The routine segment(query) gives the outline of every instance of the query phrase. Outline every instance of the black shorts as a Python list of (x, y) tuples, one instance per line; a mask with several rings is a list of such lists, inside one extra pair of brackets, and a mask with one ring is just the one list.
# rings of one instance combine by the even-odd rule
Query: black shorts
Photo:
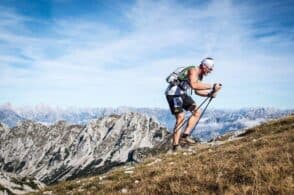
[(175, 115), (184, 111), (185, 110), (189, 111), (193, 111), (196, 107), (196, 104), (192, 98), (193, 97), (186, 95), (188, 94), (182, 94), (184, 95), (177, 96), (167, 95), (166, 97), (171, 111), (173, 115)]

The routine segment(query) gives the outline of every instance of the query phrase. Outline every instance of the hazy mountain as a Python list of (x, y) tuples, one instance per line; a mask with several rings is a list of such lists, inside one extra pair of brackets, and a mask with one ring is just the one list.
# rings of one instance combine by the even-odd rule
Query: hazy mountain
[[(9, 104), (0, 106), (0, 114), (4, 109), (6, 113), (10, 112), (12, 114), (5, 114), (4, 117), (0, 118), (0, 122), (1, 122), (11, 127), (15, 126), (21, 120), (27, 119), (44, 124), (52, 124), (64, 119), (68, 123), (84, 125), (93, 119), (114, 114), (121, 114), (131, 112), (139, 112), (156, 118), (171, 131), (173, 128), (175, 120), (168, 109), (152, 108), (134, 108), (130, 107), (108, 108), (66, 108), (52, 107), (45, 105), (40, 105), (33, 107), (14, 107)], [(204, 140), (208, 140), (224, 133), (230, 131), (251, 127), (271, 119), (277, 118), (294, 113), (294, 110), (284, 110), (272, 108), (245, 108), (243, 109), (228, 110), (212, 109), (208, 109), (197, 127), (193, 132), (193, 136), (199, 137)]]
[(12, 110), (10, 109), (2, 109), (4, 108), (0, 109), (0, 122), (10, 127), (15, 126), (16, 126), (18, 122), (25, 120), (24, 118), (20, 116)]

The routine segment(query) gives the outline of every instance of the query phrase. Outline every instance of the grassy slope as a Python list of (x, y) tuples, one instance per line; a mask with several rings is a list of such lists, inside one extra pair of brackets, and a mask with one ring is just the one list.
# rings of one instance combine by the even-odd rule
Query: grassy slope
[(98, 176), (63, 182), (45, 189), (43, 191), (51, 191), (55, 194), (64, 194), (70, 191), (76, 194), (111, 194), (118, 194), (124, 192), (128, 194), (213, 194), (238, 194), (242, 193), (255, 194), (294, 194), (294, 183), (293, 179), (294, 169), (293, 163), (294, 145), (294, 116), (290, 116), (280, 120), (270, 122), (249, 130), (247, 134), (241, 139), (223, 144), (218, 146), (207, 145), (202, 145), (174, 155), (164, 154), (148, 159), (141, 164), (135, 166), (134, 173), (130, 174), (126, 173), (124, 168), (118, 168), (105, 175), (107, 177), (101, 180)]

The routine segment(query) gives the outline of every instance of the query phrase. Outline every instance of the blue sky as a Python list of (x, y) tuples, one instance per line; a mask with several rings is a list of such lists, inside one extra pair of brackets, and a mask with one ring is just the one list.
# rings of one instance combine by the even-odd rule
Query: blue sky
[[(153, 1), (149, 0), (131, 1), (101, 1), (97, 0), (85, 1), (56, 0), (50, 1), (21, 1), (1, 0), (0, 5), (0, 104), (9, 102), (16, 106), (43, 104), (65, 106), (118, 107), (116, 106), (156, 107), (167, 108), (164, 92), (166, 86), (165, 77), (178, 66), (197, 64), (206, 56), (214, 57), (216, 61), (214, 72), (206, 78), (204, 82), (221, 82), (225, 86), (212, 105), (217, 108), (261, 107), (294, 108), (294, 64), (294, 5), (293, 1), (218, 1)], [(200, 102), (201, 98), (194, 96), (196, 102)]]

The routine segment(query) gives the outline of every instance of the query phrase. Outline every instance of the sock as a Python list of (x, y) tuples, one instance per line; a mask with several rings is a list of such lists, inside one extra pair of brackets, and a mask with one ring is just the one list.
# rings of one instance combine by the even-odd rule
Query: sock
[(185, 138), (189, 136), (189, 134), (184, 133), (183, 135), (182, 133), (182, 138)]

